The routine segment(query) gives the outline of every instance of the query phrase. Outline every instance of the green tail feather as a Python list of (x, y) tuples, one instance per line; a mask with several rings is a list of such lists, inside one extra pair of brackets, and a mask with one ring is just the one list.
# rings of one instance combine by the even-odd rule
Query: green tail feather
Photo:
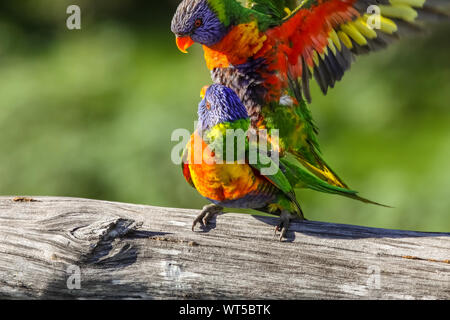
[(324, 181), (318, 178), (311, 174), (300, 166), (294, 163), (290, 160), (286, 158), (282, 158), (280, 161), (280, 166), (282, 170), (292, 185), (293, 185), (297, 188), (308, 188), (317, 191), (325, 193), (339, 195), (366, 203), (389, 208), (393, 208), (392, 207), (379, 203), (370, 200), (359, 196), (356, 191), (351, 190), (331, 185)]

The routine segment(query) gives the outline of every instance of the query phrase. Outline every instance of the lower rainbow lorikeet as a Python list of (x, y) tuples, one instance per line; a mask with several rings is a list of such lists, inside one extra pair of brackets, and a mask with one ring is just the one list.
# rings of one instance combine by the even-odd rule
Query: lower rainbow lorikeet
[[(225, 85), (236, 92), (247, 109), (253, 128), (280, 129), (280, 148), (293, 154), (314, 175), (336, 186), (347, 187), (340, 177), (329, 167), (320, 154), (316, 138), (317, 129), (314, 125), (304, 100), (311, 101), (310, 81), (314, 76), (324, 94), (339, 81), (350, 67), (355, 56), (383, 48), (406, 32), (420, 30), (419, 22), (427, 17), (449, 17), (429, 5), (434, 0), (303, 0), (299, 6), (296, 0), (249, 0), (245, 6), (238, 0), (182, 0), (174, 16), (171, 28), (176, 37), (178, 47), (184, 52), (195, 42), (203, 45), (206, 63), (211, 71), (213, 82)], [(280, 102), (281, 97), (290, 96), (287, 103)]]
[[(276, 230), (281, 231), (280, 240), (285, 236), (289, 226), (290, 220), (295, 218), (303, 220), (304, 216), (300, 206), (296, 199), (294, 188), (307, 188), (327, 193), (340, 195), (368, 203), (379, 204), (369, 200), (359, 197), (356, 192), (331, 185), (311, 174), (287, 152), (280, 156), (277, 162), (271, 158), (270, 152), (275, 152), (276, 148), (259, 149), (259, 145), (249, 138), (250, 120), (246, 109), (235, 92), (227, 87), (215, 84), (206, 89), (205, 95), (198, 108), (198, 125), (183, 153), (182, 169), (185, 178), (199, 193), (214, 204), (206, 206), (194, 222), (192, 227), (193, 231), (197, 223), (207, 223), (211, 217), (222, 211), (224, 207), (231, 208), (254, 209), (267, 213), (280, 216), (281, 221)], [(245, 133), (241, 152), (237, 151), (239, 146), (231, 145), (226, 146), (230, 141), (226, 137), (231, 129), (231, 134), (239, 130)], [(268, 166), (273, 166), (272, 170), (265, 172)], [(255, 149), (257, 157), (251, 156)], [(233, 153), (230, 157), (229, 152)]]

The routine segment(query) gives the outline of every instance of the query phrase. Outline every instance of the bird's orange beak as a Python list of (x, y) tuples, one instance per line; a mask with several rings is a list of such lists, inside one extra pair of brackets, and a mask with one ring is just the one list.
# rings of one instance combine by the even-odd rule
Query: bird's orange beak
[(176, 43), (179, 50), (184, 53), (188, 53), (187, 50), (190, 47), (194, 44), (194, 42), (189, 36), (185, 36), (183, 37), (176, 37)]

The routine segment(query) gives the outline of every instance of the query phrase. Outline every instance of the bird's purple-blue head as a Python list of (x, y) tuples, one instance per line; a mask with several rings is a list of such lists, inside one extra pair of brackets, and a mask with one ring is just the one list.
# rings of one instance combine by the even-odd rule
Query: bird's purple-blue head
[(219, 42), (226, 35), (228, 30), (227, 25), (223, 18), (225, 15), (223, 4), (218, 0), (183, 0), (178, 7), (172, 21), (171, 30), (176, 36), (177, 47), (186, 54), (188, 48), (195, 42), (207, 46), (211, 46)]
[(206, 91), (204, 99), (199, 103), (198, 112), (198, 123), (199, 129), (205, 131), (221, 123), (232, 122), (242, 119), (248, 119), (249, 117), (246, 109), (239, 98), (234, 91), (227, 87), (219, 84), (213, 84)]

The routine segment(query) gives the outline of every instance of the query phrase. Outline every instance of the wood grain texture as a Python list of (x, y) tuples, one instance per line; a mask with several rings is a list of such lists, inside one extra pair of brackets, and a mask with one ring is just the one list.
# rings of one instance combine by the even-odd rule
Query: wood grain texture
[[(273, 234), (273, 229), (278, 219), (257, 217), (243, 214), (225, 214), (218, 217), (209, 228), (192, 233), (191, 224), (198, 212), (193, 210), (164, 208), (69, 198), (50, 198), (46, 197), (24, 198), (2, 197), (0, 201), (0, 298), (30, 298), (71, 299), (75, 298), (150, 299), (368, 299), (450, 299), (450, 233), (426, 233), (378, 229), (316, 222), (292, 223), (288, 242), (279, 243)], [(80, 267), (80, 289), (68, 289), (67, 283), (72, 281), (73, 271)]]

